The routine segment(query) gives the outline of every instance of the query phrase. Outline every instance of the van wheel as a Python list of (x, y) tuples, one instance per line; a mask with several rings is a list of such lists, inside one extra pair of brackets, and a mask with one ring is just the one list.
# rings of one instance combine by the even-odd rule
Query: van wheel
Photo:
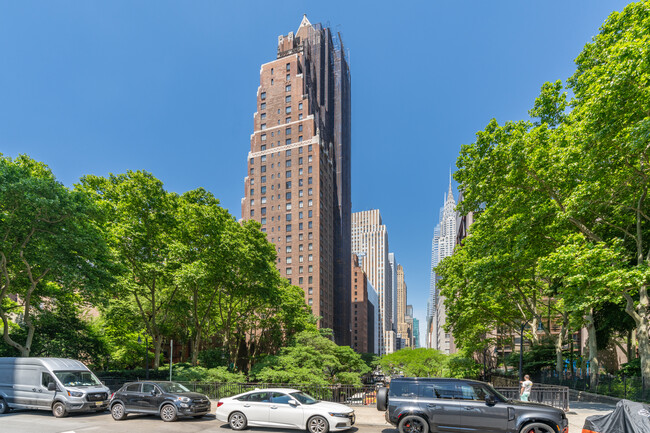
[(3, 398), (0, 398), (0, 414), (4, 414), (9, 412), (10, 408), (9, 407)]
[(407, 415), (400, 420), (398, 427), (400, 433), (428, 433), (429, 427), (427, 421), (423, 418), (419, 416), (413, 415)]
[(61, 402), (55, 402), (52, 408), (53, 415), (58, 418), (62, 418), (67, 416), (69, 414), (68, 413), (65, 407), (65, 404)]

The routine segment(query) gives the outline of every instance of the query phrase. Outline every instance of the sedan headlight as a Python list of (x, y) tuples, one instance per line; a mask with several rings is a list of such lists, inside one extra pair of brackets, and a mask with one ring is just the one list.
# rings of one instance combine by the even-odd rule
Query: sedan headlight
[(190, 398), (188, 397), (178, 397), (177, 399), (182, 402), (185, 403), (186, 403), (190, 402)]
[(72, 397), (83, 397), (83, 392), (80, 392), (67, 390), (68, 395)]
[(329, 415), (333, 417), (340, 417), (345, 418), (349, 417), (349, 413), (341, 413), (329, 412)]

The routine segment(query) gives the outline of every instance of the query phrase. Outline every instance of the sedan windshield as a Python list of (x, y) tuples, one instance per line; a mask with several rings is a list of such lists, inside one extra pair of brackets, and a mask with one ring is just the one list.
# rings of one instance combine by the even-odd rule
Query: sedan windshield
[(89, 371), (55, 371), (54, 373), (64, 386), (80, 387), (87, 386), (100, 386), (101, 382)]
[(177, 393), (190, 392), (190, 390), (182, 385), (177, 383), (171, 382), (163, 382), (161, 383), (157, 383), (157, 384), (164, 392), (169, 393)]
[(308, 405), (318, 403), (318, 400), (315, 399), (307, 394), (306, 394), (302, 392), (295, 392), (290, 394), (291, 396), (297, 400), (302, 404), (304, 404)]

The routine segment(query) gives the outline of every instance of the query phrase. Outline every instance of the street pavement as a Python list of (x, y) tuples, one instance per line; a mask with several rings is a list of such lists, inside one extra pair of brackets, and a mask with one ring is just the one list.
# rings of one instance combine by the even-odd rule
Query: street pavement
[[(201, 419), (184, 419), (171, 423), (165, 423), (158, 417), (146, 415), (129, 415), (125, 421), (114, 421), (108, 412), (97, 414), (74, 414), (67, 417), (58, 419), (53, 417), (51, 412), (41, 411), (13, 411), (4, 415), (0, 415), (0, 432), (5, 433), (99, 433), (103, 432), (120, 433), (139, 433), (155, 431), (160, 433), (175, 432), (191, 433), (226, 432), (232, 432), (228, 425), (215, 419), (213, 415), (209, 415)], [(356, 416), (356, 425), (348, 432), (355, 433), (397, 433), (396, 429), (385, 421), (383, 412), (378, 411), (372, 406), (353, 406)], [(571, 410), (566, 414), (569, 421), (569, 433), (581, 433), (585, 418), (590, 415), (605, 414), (613, 410), (615, 406), (598, 403), (571, 402)], [(253, 433), (267, 433), (284, 431), (280, 429), (260, 428), (250, 428), (246, 431)]]

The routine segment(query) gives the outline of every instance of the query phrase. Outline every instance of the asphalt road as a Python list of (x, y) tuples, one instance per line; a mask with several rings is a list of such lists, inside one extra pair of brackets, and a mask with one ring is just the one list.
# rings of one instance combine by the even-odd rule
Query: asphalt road
[[(216, 420), (213, 416), (208, 415), (200, 419), (183, 419), (170, 423), (163, 422), (160, 418), (148, 415), (129, 415), (125, 421), (114, 421), (108, 412), (100, 414), (74, 414), (64, 418), (55, 419), (49, 411), (13, 411), (4, 415), (0, 415), (0, 433), (79, 433), (92, 432), (129, 433), (151, 432), (162, 433), (166, 432), (183, 433), (212, 432), (233, 432), (228, 425)], [(354, 433), (397, 433), (396, 429), (379, 426), (358, 425), (347, 431)], [(268, 433), (286, 431), (282, 429), (259, 428), (251, 427), (245, 431), (253, 433)]]

